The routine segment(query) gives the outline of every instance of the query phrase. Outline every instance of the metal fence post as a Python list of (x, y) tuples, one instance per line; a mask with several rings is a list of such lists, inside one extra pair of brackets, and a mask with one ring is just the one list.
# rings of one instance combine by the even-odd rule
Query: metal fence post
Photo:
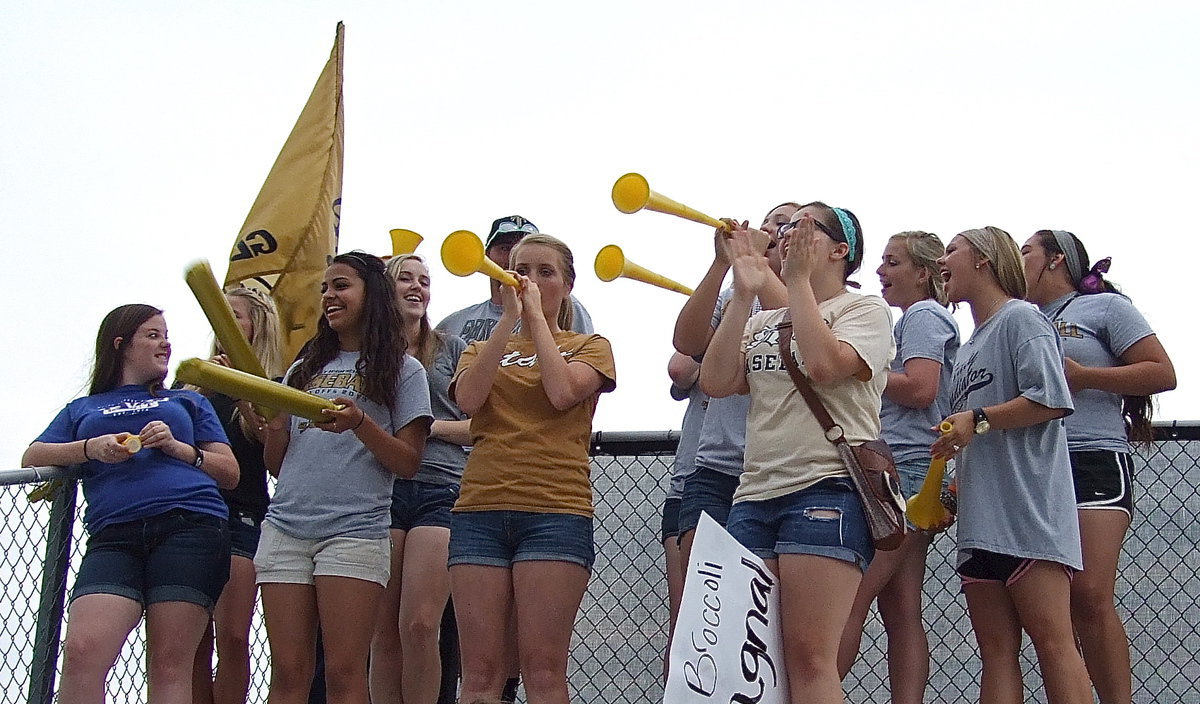
[(40, 596), (37, 615), (27, 700), (28, 704), (52, 704), (54, 693), (66, 592), (66, 578), (71, 555), (71, 546), (76, 508), (77, 481), (73, 478), (64, 479), (63, 486), (51, 506), (44, 560)]

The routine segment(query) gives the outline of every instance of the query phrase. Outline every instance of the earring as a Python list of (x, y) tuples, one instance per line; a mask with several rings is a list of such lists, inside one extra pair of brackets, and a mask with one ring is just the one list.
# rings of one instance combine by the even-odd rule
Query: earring
[(1052, 263), (1051, 263), (1048, 268), (1051, 270), (1053, 270), (1056, 268), (1056, 264)]
[(982, 265), (977, 263), (975, 266), (975, 269), (978, 270), (980, 269)]

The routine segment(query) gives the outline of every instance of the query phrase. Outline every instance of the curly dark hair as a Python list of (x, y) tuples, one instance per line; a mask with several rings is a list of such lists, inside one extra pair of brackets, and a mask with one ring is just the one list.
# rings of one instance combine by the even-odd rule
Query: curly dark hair
[[(376, 256), (358, 250), (335, 256), (329, 264), (342, 264), (353, 268), (364, 283), (365, 292), (362, 324), (362, 346), (356, 368), (363, 381), (363, 396), (394, 411), (394, 391), (400, 376), (408, 346), (404, 326), (396, 300), (394, 281), (385, 274), (384, 262)], [(339, 337), (322, 314), (318, 322), (318, 331), (305, 346), (303, 356), (286, 382), (302, 390), (340, 351)]]

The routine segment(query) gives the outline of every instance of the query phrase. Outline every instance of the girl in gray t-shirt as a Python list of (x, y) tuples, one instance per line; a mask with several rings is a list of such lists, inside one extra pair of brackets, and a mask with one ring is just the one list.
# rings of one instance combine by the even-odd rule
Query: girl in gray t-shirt
[(1088, 675), (1077, 649), (1070, 614), (1070, 575), (1083, 567), (1063, 420), (1072, 410), (1057, 333), (1035, 307), (1023, 301), (1026, 291), (1019, 251), (1009, 235), (996, 227), (964, 231), (952, 239), (939, 262), (949, 301), (969, 303), (976, 329), (959, 350), (951, 390), (952, 414), (945, 419), (953, 428), (933, 442), (933, 456), (955, 460), (958, 491), (958, 569), (983, 663), (981, 701), (1021, 700), (1021, 629), (1028, 633), (1037, 651), (1049, 702), (1085, 702), (1091, 697)]
[[(892, 451), (906, 498), (918, 493), (930, 464), (930, 444), (935, 435), (930, 429), (949, 413), (951, 379), (959, 342), (958, 328), (947, 307), (943, 282), (935, 260), (946, 251), (938, 236), (914, 230), (890, 237), (877, 270), (885, 302), (904, 311), (894, 328), (896, 355), (890, 365), (880, 413), (882, 436)], [(877, 551), (860, 586), (843, 633), (838, 666), (844, 678), (857, 658), (865, 622), (877, 597), (887, 637), (888, 672), (893, 701), (923, 701), (929, 670), (929, 645), (921, 616), (926, 557), (934, 533), (912, 530), (897, 551)]]
[(367, 661), (376, 612), (390, 574), (389, 511), (394, 476), (413, 476), (419, 468), (431, 419), (428, 385), (424, 368), (408, 353), (393, 284), (379, 258), (358, 251), (337, 255), (326, 270), (321, 289), (322, 313), (317, 332), (286, 376), (287, 383), (340, 404), (323, 422), (282, 415), (269, 423), (263, 456), (268, 469), (278, 473), (278, 484), (265, 521), (255, 560), (274, 669), (271, 694), (309, 690), (317, 625), (322, 624), (326, 669), (340, 673), (341, 698), (367, 700)]
[(1076, 498), (1085, 568), (1072, 582), (1072, 618), (1096, 689), (1102, 702), (1130, 702), (1132, 686), (1129, 642), (1115, 604), (1115, 586), (1120, 550), (1132, 519), (1133, 503), (1131, 442), (1149, 443), (1152, 439), (1150, 395), (1175, 388), (1174, 366), (1153, 331), (1131, 302), (1102, 277), (1111, 261), (1105, 258), (1091, 267), (1085, 247), (1075, 235), (1061, 230), (1040, 230), (1021, 247), (1029, 301), (1037, 304), (1056, 330), (1063, 346), (1066, 373), (1076, 411), (1065, 423)]

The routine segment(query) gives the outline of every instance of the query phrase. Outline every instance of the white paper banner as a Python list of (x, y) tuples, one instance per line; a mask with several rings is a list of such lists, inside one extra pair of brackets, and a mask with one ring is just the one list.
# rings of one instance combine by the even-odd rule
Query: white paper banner
[(778, 586), (778, 581), (759, 558), (738, 543), (717, 523), (706, 514), (702, 514), (695, 536), (670, 655), (669, 675), (664, 694), (664, 704), (694, 704), (699, 701), (726, 704), (788, 704), (788, 689), (783, 657)]

